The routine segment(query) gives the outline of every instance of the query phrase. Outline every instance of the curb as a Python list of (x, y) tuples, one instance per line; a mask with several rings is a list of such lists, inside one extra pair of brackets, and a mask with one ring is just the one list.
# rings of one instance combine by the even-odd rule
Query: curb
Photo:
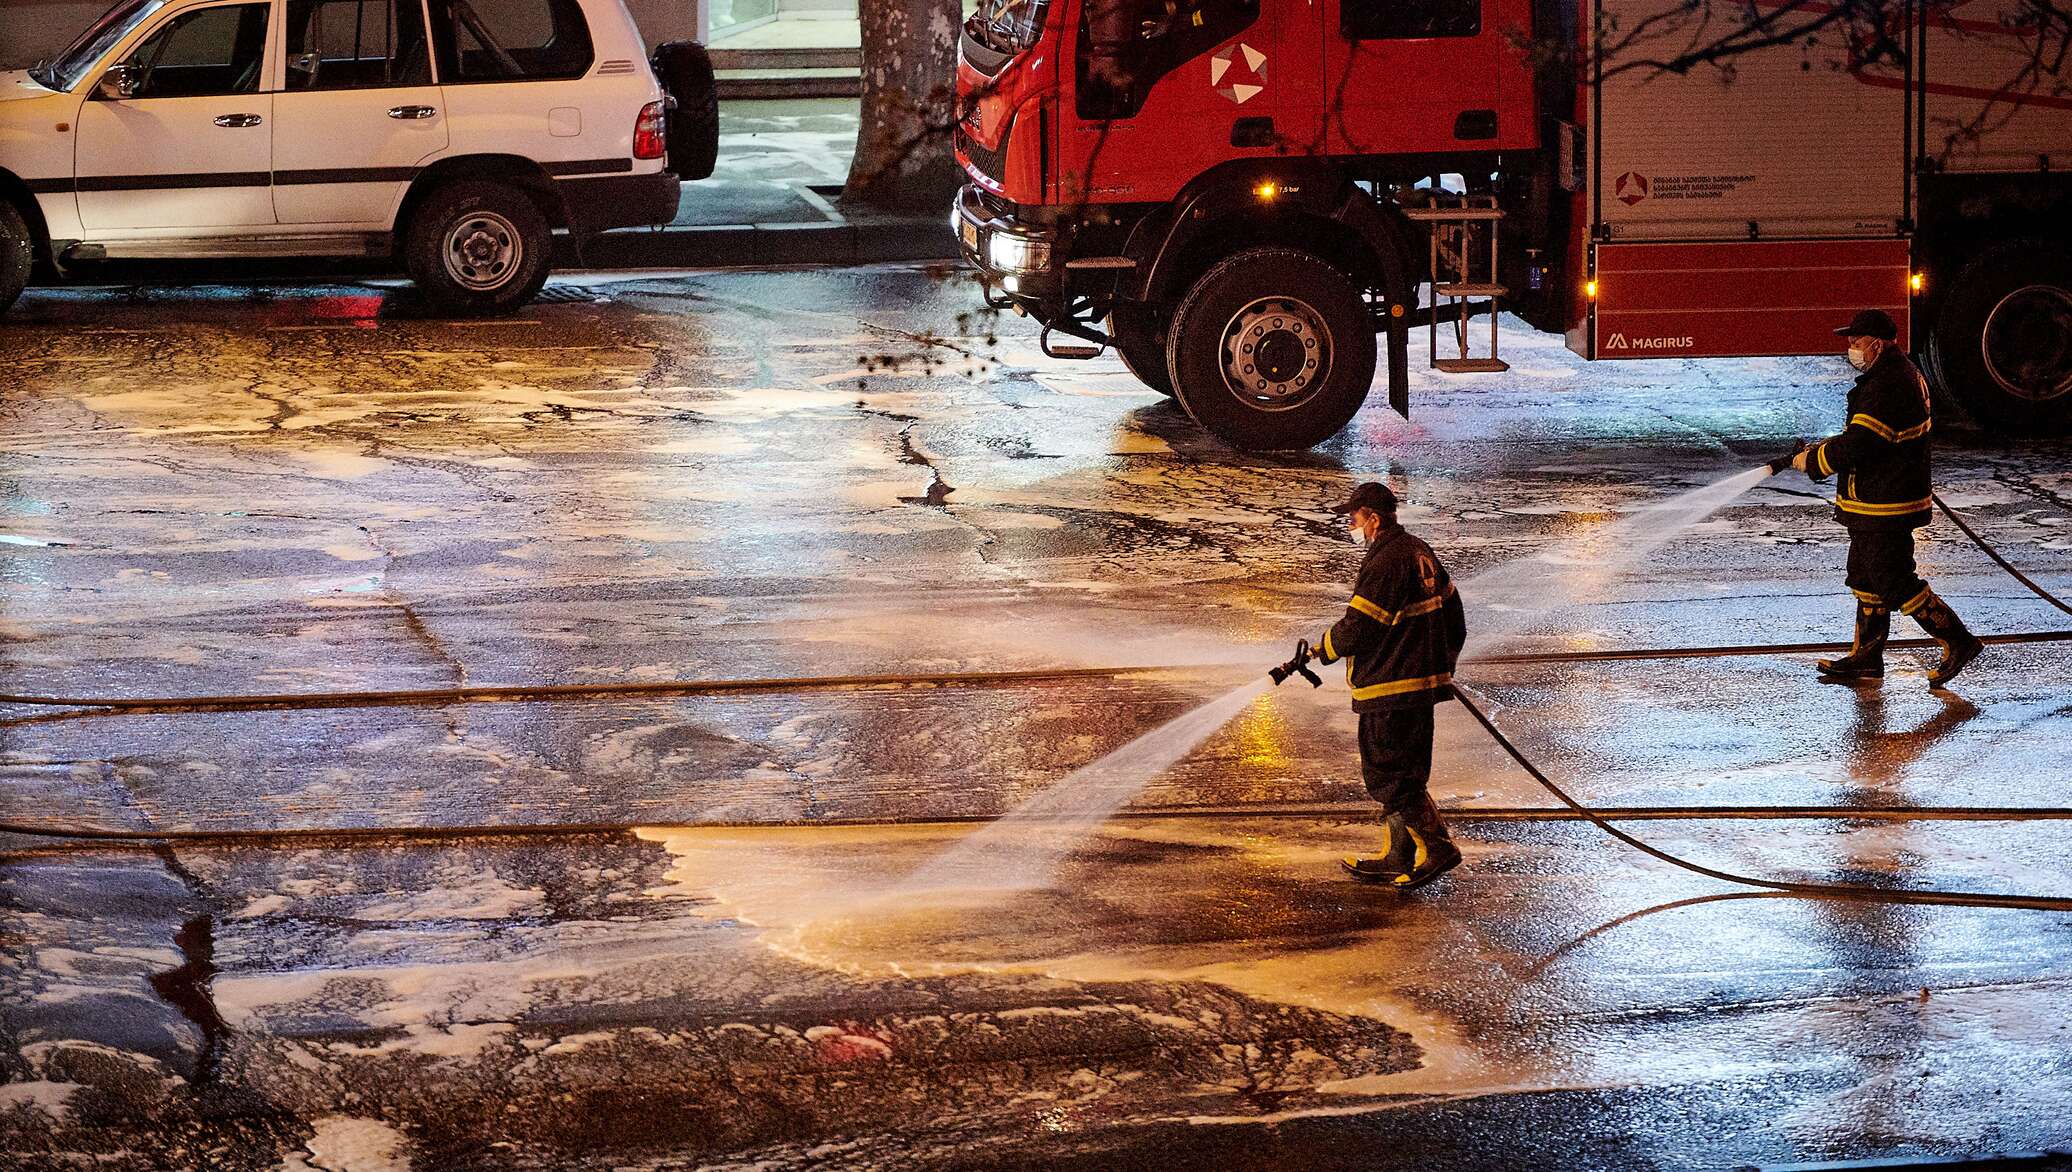
[(580, 244), (567, 236), (556, 239), (556, 268), (724, 267), (728, 266), (839, 265), (895, 261), (954, 260), (960, 257), (958, 242), (942, 218), (867, 219), (832, 223), (729, 225), (612, 230)]

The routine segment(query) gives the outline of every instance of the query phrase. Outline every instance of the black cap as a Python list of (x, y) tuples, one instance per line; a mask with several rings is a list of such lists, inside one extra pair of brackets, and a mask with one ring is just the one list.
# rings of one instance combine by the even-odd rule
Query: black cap
[(1857, 313), (1847, 325), (1834, 330), (1835, 334), (1842, 336), (1866, 336), (1887, 341), (1896, 341), (1898, 335), (1897, 326), (1889, 314), (1880, 309), (1866, 309)]
[(1397, 499), (1391, 490), (1383, 484), (1368, 481), (1356, 487), (1349, 498), (1341, 505), (1333, 506), (1331, 511), (1341, 515), (1348, 515), (1363, 507), (1383, 515), (1391, 515), (1397, 510)]

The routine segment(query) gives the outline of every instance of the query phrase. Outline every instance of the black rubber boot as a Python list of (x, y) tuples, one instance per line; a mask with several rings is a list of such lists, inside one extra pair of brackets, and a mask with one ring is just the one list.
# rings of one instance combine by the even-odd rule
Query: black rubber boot
[(1883, 653), (1889, 635), (1890, 611), (1885, 606), (1859, 603), (1856, 614), (1855, 633), (1851, 652), (1842, 658), (1816, 660), (1816, 667), (1823, 677), (1832, 682), (1851, 683), (1881, 679), (1884, 673)]
[(1382, 852), (1374, 857), (1347, 857), (1341, 860), (1343, 868), (1355, 878), (1369, 883), (1392, 884), (1407, 880), (1419, 851), (1402, 814), (1386, 814), (1382, 820)]
[(1417, 847), (1410, 872), (1396, 883), (1398, 887), (1406, 890), (1422, 886), (1436, 879), (1462, 862), (1462, 856), (1441, 819), (1435, 805), (1427, 793), (1417, 808), (1410, 812), (1407, 828)]
[(1930, 590), (1924, 603), (1913, 612), (1914, 619), (1943, 649), (1943, 660), (1929, 673), (1929, 687), (1938, 689), (1944, 687), (1984, 649), (1984, 644), (1974, 636), (1947, 603)]
[(1407, 813), (1387, 815), (1383, 821), (1385, 853), (1372, 859), (1346, 858), (1341, 863), (1352, 876), (1362, 881), (1407, 890), (1425, 885), (1459, 864), (1463, 858), (1439, 817), (1436, 807), (1427, 796)]

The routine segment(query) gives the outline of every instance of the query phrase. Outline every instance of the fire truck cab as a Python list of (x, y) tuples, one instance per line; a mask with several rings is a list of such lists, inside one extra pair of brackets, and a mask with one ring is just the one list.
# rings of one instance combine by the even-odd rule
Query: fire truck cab
[(1308, 448), (1338, 432), (1357, 414), (1384, 359), (1391, 405), (1407, 415), (1410, 333), (1425, 333), (1431, 367), (1458, 374), (1498, 370), (1498, 305), (1591, 358), (1838, 353), (1831, 322), (1876, 305), (1908, 324), (1933, 378), (1989, 425), (2034, 435), (2072, 428), (2072, 102), (2056, 73), (2022, 95), (1982, 88), (1997, 59), (2019, 76), (2024, 42), (2049, 33), (2021, 23), (2022, 0), (1940, 0), (1896, 5), (1888, 27), (1826, 26), (1795, 42), (1737, 55), (1730, 69), (1648, 70), (1579, 40), (1581, 29), (1638, 30), (1618, 47), (1638, 62), (1687, 46), (1711, 9), (1672, 0), (985, 0), (963, 29), (956, 153), (968, 176), (952, 221), (994, 304), (1033, 316), (1051, 355), (1090, 358), (1113, 346), (1130, 370), (1228, 443), (1244, 449)]

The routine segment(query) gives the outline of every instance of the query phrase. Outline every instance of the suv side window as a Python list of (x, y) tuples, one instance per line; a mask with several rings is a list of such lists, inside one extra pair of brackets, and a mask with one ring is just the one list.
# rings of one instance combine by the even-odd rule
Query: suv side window
[(129, 55), (127, 63), (138, 71), (132, 98), (190, 97), (254, 93), (258, 90), (265, 52), (269, 4), (245, 4), (196, 10), (174, 17)]
[(431, 82), (429, 54), (420, 0), (289, 0), (287, 7), (287, 88), (292, 91), (426, 85)]
[(1477, 36), (1481, 30), (1481, 0), (1341, 0), (1341, 33), (1349, 40), (1407, 39)]
[(578, 0), (429, 0), (433, 38), (442, 83), (581, 78), (589, 69), (594, 55), (590, 36)]
[(1077, 57), (1077, 114), (1084, 118), (1127, 118), (1139, 112), (1155, 84), (1162, 78), (1254, 24), (1260, 13), (1259, 0), (1089, 0), (1083, 5)]

